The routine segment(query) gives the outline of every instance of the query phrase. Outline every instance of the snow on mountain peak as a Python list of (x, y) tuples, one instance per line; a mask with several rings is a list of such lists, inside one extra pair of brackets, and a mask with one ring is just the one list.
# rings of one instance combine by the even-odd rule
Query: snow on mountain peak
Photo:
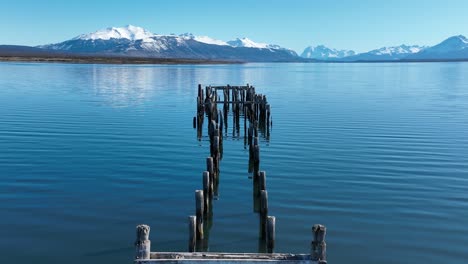
[(404, 45), (389, 47), (383, 47), (379, 49), (373, 50), (368, 52), (369, 54), (378, 55), (387, 55), (406, 54), (410, 54), (419, 52), (427, 47), (415, 45), (409, 46), (402, 44)]
[(215, 39), (214, 39), (207, 36), (196, 36), (194, 39), (199, 42), (206, 43), (206, 44), (219, 45), (225, 46), (229, 44), (224, 41)]
[(235, 40), (229, 41), (226, 43), (233, 47), (238, 47), (257, 48), (270, 48), (275, 47), (276, 49), (276, 45), (271, 45), (264, 43), (258, 43), (253, 41), (248, 38), (244, 37), (245, 38), (236, 38)]
[(338, 59), (346, 57), (355, 55), (355, 52), (351, 50), (342, 50), (332, 49), (327, 47), (323, 45), (319, 45), (314, 47), (312, 46), (307, 47), (303, 52), (301, 56), (302, 57), (306, 58), (321, 59)]
[(147, 30), (140, 27), (135, 26), (131, 25), (128, 25), (124, 27), (111, 27), (93, 32), (93, 33), (79, 35), (79, 36), (74, 39), (90, 40), (94, 40), (99, 39), (103, 40), (116, 39), (127, 39), (132, 41), (139, 40), (145, 40), (156, 35)]
[(225, 41), (214, 39), (210, 37), (206, 36), (196, 36), (191, 33), (186, 33), (179, 35), (179, 36), (185, 39), (192, 39), (199, 42), (207, 44), (215, 45), (219, 45), (224, 46), (228, 45)]

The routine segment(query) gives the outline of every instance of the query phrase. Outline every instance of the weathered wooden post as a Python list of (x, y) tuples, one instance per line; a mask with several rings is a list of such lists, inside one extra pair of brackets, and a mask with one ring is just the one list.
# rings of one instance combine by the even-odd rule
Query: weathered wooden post
[(270, 104), (267, 104), (266, 107), (266, 121), (268, 127), (270, 123), (270, 116), (271, 108)]
[(210, 139), (210, 143), (212, 142), (213, 138), (215, 135), (215, 131), (217, 123), (213, 120), (212, 119), (208, 125), (208, 132)]
[(266, 172), (264, 171), (260, 171), (259, 176), (259, 191), (266, 191)]
[(274, 252), (275, 242), (275, 217), (273, 216), (268, 216), (267, 219), (267, 236), (266, 240), (267, 244), (267, 251), (268, 253), (272, 253)]
[(136, 249), (136, 253), (135, 258), (138, 259), (150, 259), (151, 243), (150, 239), (149, 241), (149, 237), (150, 227), (147, 225), (138, 225), (136, 228), (136, 232), (137, 238), (135, 244)]
[(205, 215), (207, 215), (209, 210), (210, 204), (210, 195), (211, 197), (210, 190), (210, 180), (209, 173), (208, 171), (204, 171), (203, 174), (203, 188), (204, 206), (204, 211)]
[(189, 233), (188, 248), (188, 252), (195, 252), (196, 244), (196, 216), (189, 216)]
[(259, 173), (260, 161), (260, 149), (258, 145), (254, 145), (253, 154), (253, 173), (254, 173), (253, 177), (258, 177)]
[(207, 157), (206, 161), (207, 167), (207, 171), (209, 172), (210, 182), (210, 192), (212, 196), (214, 192), (214, 184), (215, 180), (214, 169), (214, 162), (212, 157)]
[(219, 110), (219, 114), (220, 118), (219, 117), (220, 121), (219, 119), (220, 122), (218, 123), (219, 125), (220, 136), (222, 136), (223, 128), (224, 119), (223, 114), (221, 110)]
[(203, 191), (201, 190), (197, 190), (195, 191), (196, 211), (196, 236), (197, 240), (201, 240), (204, 238), (203, 229), (203, 224), (204, 206)]
[(311, 254), (311, 258), (313, 261), (317, 261), (320, 263), (326, 263), (326, 245), (325, 241), (326, 229), (325, 225), (315, 224), (312, 229), (313, 237)]
[(266, 238), (267, 230), (267, 223), (268, 207), (268, 195), (267, 191), (261, 191), (260, 194), (260, 234), (261, 238), (265, 239)]
[[(214, 162), (215, 171), (216, 177), (216, 181), (220, 180), (219, 179), (220, 163), (220, 137), (216, 135), (215, 135), (213, 140), (212, 155)], [(217, 129), (216, 131), (218, 131)]]

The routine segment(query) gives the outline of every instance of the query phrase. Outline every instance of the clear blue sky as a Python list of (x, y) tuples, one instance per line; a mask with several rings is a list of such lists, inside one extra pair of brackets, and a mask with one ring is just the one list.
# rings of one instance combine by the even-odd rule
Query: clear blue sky
[(336, 48), (348, 48), (361, 52), (384, 46), (407, 44), (433, 45), (452, 35), (468, 35), (468, 0), (462, 0), (384, 0), (356, 0), (352, 1), (324, 0), (233, 0), (229, 1), (215, 0), (142, 0), (127, 1), (83, 0), (79, 1), (27, 0), (0, 0), (0, 44), (34, 45), (58, 42), (69, 39), (83, 33), (87, 33), (111, 26), (123, 26), (129, 24), (143, 27), (155, 33), (165, 34), (190, 32), (196, 35), (207, 35), (217, 39), (228, 40), (238, 37), (249, 37), (255, 41), (277, 44), (301, 52), (306, 46), (322, 44)]

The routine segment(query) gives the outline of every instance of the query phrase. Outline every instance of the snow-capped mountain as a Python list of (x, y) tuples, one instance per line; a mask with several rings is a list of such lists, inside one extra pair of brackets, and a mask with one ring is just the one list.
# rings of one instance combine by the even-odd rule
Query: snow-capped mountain
[(423, 50), (422, 51), (407, 57), (404, 59), (408, 59), (415, 60), (413, 59), (426, 60), (452, 59), (468, 59), (468, 39), (462, 35), (453, 36), (434, 46)]
[(148, 31), (142, 28), (131, 25), (128, 25), (124, 27), (110, 27), (106, 29), (97, 31), (93, 33), (85, 34), (80, 35), (73, 39), (90, 40), (94, 40), (101, 39), (99, 40), (120, 39), (127, 39), (132, 41), (152, 38), (155, 34)]
[[(124, 27), (112, 27), (86, 34), (82, 34), (74, 38), (59, 43), (37, 46), (42, 51), (34, 51), (38, 53), (49, 52), (55, 54), (105, 56), (124, 56), (158, 58), (172, 58), (249, 61), (311, 61), (315, 60), (336, 61), (388, 61), (411, 60), (468, 60), (468, 39), (461, 35), (451, 37), (432, 47), (403, 45), (391, 47), (385, 47), (358, 54), (351, 50), (339, 50), (329, 48), (323, 45), (306, 47), (300, 58), (295, 51), (272, 44), (259, 43), (247, 38), (239, 38), (229, 41), (225, 41), (205, 36), (198, 36), (188, 33), (177, 35), (164, 35), (156, 34), (137, 26), (128, 25)], [(12, 53), (12, 47), (2, 47), (5, 54)], [(25, 50), (25, 47), (18, 47), (17, 50)]]
[(178, 36), (181, 37), (185, 39), (192, 39), (199, 42), (207, 44), (216, 45), (226, 46), (230, 45), (226, 42), (222, 40), (213, 39), (213, 38), (206, 36), (196, 36), (191, 33), (185, 33)]
[(258, 43), (251, 40), (247, 38), (235, 38), (237, 39), (226, 42), (231, 46), (234, 47), (238, 47), (257, 48), (276, 48), (279, 47), (275, 45), (271, 45), (264, 43)]
[(231, 60), (254, 61), (295, 61), (299, 58), (294, 51), (282, 48), (276, 45), (262, 44), (254, 42), (245, 38), (239, 40), (243, 41), (244, 45), (234, 45), (233, 42), (226, 42), (205, 36), (194, 36), (193, 34), (187, 33), (180, 35), (158, 35), (139, 27), (129, 25), (125, 27), (113, 27), (97, 31), (93, 33), (85, 34), (80, 35), (70, 40), (59, 43), (39, 46), (40, 48), (64, 51), (71, 53), (108, 55), (117, 56), (132, 56), (160, 58), (182, 58), (205, 59)]
[(367, 52), (358, 54), (354, 56), (347, 57), (346, 60), (361, 61), (370, 61), (391, 60), (398, 60), (407, 57), (408, 55), (417, 53), (423, 50), (428, 47), (423, 46), (413, 45), (410, 46), (402, 44), (404, 45), (389, 47), (384, 47)]
[(298, 56), (296, 52), (290, 49), (284, 48), (278, 45), (272, 44), (260, 43), (254, 42), (254, 41), (244, 37), (245, 38), (237, 38), (234, 40), (228, 41), (227, 44), (232, 47), (237, 48), (249, 48), (264, 49), (268, 49), (273, 52), (280, 51), (288, 52), (291, 56), (297, 57)]
[(309, 58), (323, 60), (336, 59), (340, 59), (346, 57), (355, 55), (355, 52), (351, 50), (342, 50), (332, 49), (327, 47), (323, 45), (319, 45), (317, 46), (310, 46), (306, 48), (305, 49), (301, 55), (301, 57), (305, 58)]

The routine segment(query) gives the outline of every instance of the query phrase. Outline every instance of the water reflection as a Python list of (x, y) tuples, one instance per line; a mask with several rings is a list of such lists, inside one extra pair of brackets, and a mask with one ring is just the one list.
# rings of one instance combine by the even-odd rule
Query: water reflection
[(101, 97), (105, 103), (113, 107), (127, 107), (141, 104), (149, 98), (153, 97), (155, 92), (157, 91), (152, 84), (156, 82), (157, 79), (160, 79), (161, 71), (153, 72), (150, 68), (138, 67), (103, 67), (99, 65), (94, 65), (92, 69), (92, 84), (91, 88), (96, 96)]

